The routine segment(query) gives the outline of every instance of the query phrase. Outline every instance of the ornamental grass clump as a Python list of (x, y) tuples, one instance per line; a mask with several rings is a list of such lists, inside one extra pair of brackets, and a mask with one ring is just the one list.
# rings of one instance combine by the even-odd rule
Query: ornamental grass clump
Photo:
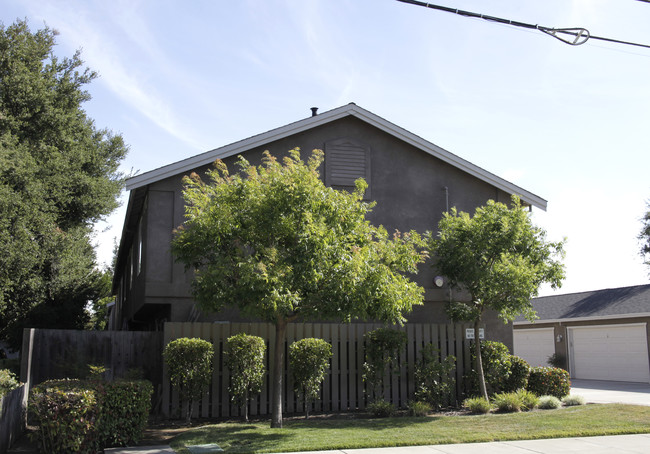
[(576, 406), (585, 405), (586, 402), (584, 397), (579, 395), (568, 395), (562, 398), (562, 403), (566, 406)]
[(428, 402), (420, 401), (410, 401), (407, 406), (409, 415), (418, 417), (422, 417), (427, 415), (431, 411), (431, 407)]
[(515, 392), (521, 403), (521, 411), (528, 411), (532, 410), (536, 408), (539, 402), (538, 397), (533, 393), (524, 389), (520, 389)]
[(500, 393), (493, 396), (492, 401), (493, 405), (499, 413), (500, 412), (508, 413), (515, 412), (520, 412), (522, 408), (522, 402), (519, 396), (515, 393)]
[(489, 413), (492, 407), (489, 401), (481, 397), (476, 397), (472, 398), (467, 398), (463, 403), (463, 407), (468, 409), (471, 413), (480, 414), (485, 414)]
[(539, 398), (538, 408), (543, 410), (552, 409), (557, 409), (561, 407), (562, 403), (558, 398), (554, 396), (550, 396), (546, 395)]

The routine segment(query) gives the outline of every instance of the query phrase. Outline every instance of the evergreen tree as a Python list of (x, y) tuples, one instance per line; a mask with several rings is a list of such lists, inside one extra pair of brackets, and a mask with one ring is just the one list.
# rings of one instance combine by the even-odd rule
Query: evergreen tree
[(87, 304), (106, 295), (91, 242), (92, 225), (118, 207), (117, 199), (123, 186), (123, 176), (117, 169), (128, 150), (121, 137), (97, 128), (81, 106), (91, 97), (83, 87), (97, 77), (96, 73), (84, 67), (78, 51), (70, 58), (59, 59), (54, 52), (56, 32), (46, 27), (31, 33), (26, 21), (19, 21), (7, 27), (0, 23), (0, 338), (8, 339), (13, 348), (19, 348), (23, 327), (82, 328), (89, 317), (85, 309)]

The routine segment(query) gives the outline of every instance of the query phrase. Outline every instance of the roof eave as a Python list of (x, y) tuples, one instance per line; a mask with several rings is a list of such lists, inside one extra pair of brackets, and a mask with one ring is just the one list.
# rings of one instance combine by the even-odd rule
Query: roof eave
[(204, 165), (210, 164), (217, 159), (222, 159), (242, 153), (248, 150), (339, 119), (348, 116), (353, 116), (362, 120), (411, 145), (421, 149), (445, 162), (454, 166), (510, 194), (514, 194), (520, 197), (524, 203), (546, 211), (547, 207), (546, 200), (467, 161), (428, 141), (352, 103), (269, 131), (159, 168), (133, 177), (126, 181), (126, 187), (129, 191), (188, 171)]

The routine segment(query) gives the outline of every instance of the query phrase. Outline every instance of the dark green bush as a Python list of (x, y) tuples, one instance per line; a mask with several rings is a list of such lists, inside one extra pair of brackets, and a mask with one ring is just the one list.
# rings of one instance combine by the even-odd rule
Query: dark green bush
[(147, 425), (153, 391), (151, 382), (144, 380), (119, 380), (117, 381), (103, 383), (104, 393), (104, 399), (102, 403), (102, 437), (105, 446), (124, 446), (137, 443)]
[(196, 338), (179, 338), (167, 344), (163, 352), (163, 358), (168, 368), (168, 372), (172, 386), (177, 388), (181, 397), (188, 402), (186, 418), (187, 422), (191, 421), (194, 403), (201, 398), (204, 389), (210, 383), (212, 375), (212, 364), (214, 353), (212, 344), (202, 339)]
[(407, 342), (407, 335), (404, 331), (388, 328), (379, 328), (368, 332), (364, 336), (365, 344), (366, 360), (363, 366), (363, 379), (367, 384), (366, 392), (375, 402), (382, 399), (384, 387), (384, 379), (390, 371), (391, 366), (395, 366), (392, 373), (400, 373), (397, 367), (397, 360), (400, 352), (405, 346)]
[(451, 371), (455, 368), (456, 357), (450, 355), (441, 360), (440, 357), (440, 351), (431, 344), (427, 344), (420, 352), (420, 357), (415, 366), (414, 376), (415, 382), (415, 399), (426, 402), (435, 409), (439, 409), (442, 407), (451, 403), (455, 392), (455, 379), (450, 376)]
[[(481, 341), (481, 357), (483, 365), (485, 380), (488, 394), (491, 395), (501, 392), (506, 388), (511, 372), (511, 356), (507, 348), (503, 343), (494, 341)], [(480, 395), (479, 386), (478, 374), (475, 370), (471, 370), (465, 377), (467, 381), (469, 395), (474, 396)], [(476, 358), (474, 345), (470, 345), (471, 357), (471, 361), (472, 367), (476, 362)]]
[(36, 435), (42, 452), (55, 454), (62, 453), (84, 453), (95, 454), (101, 447), (101, 416), (100, 397), (98, 397), (97, 383), (90, 383), (79, 380), (55, 380), (42, 383), (33, 388), (30, 393), (29, 410), (38, 428)]
[(264, 358), (266, 347), (264, 340), (258, 336), (249, 335), (245, 333), (239, 333), (228, 338), (224, 349), (225, 363), (230, 372), (230, 381), (229, 390), (232, 402), (243, 407), (246, 421), (248, 421), (248, 402), (250, 398), (261, 392), (265, 371)]
[(19, 387), (20, 383), (14, 373), (7, 369), (0, 369), (0, 398), (10, 391)]
[(522, 389), (526, 389), (528, 382), (530, 371), (530, 366), (525, 360), (517, 356), (511, 355), (509, 356), (510, 366), (510, 374), (504, 383), (504, 391), (509, 392), (513, 392)]
[(427, 415), (431, 411), (431, 407), (429, 403), (424, 401), (410, 401), (407, 405), (409, 415), (418, 417), (422, 417)]
[(396, 408), (392, 403), (381, 400), (378, 400), (371, 403), (367, 406), (367, 410), (375, 417), (389, 417), (395, 414)]
[(108, 382), (77, 380), (52, 380), (40, 384), (33, 388), (30, 394), (29, 410), (38, 428), (36, 436), (43, 452), (52, 453), (95, 453), (105, 447), (129, 444), (137, 442), (146, 426), (153, 387), (149, 381), (128, 381)]
[(330, 362), (332, 355), (331, 345), (323, 339), (307, 338), (292, 343), (289, 349), (290, 370), (294, 379), (294, 389), (304, 405), (306, 418), (309, 418), (309, 409), (311, 402), (318, 398), (320, 389)]
[(549, 395), (554, 396), (560, 399), (569, 394), (570, 390), (570, 377), (568, 372), (562, 369), (549, 367), (536, 367), (531, 369), (527, 389), (539, 396)]

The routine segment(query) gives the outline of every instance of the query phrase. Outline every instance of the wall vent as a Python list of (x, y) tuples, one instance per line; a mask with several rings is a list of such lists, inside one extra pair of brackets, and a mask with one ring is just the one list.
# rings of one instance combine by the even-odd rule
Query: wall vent
[(370, 147), (357, 141), (350, 139), (336, 139), (325, 143), (325, 181), (327, 186), (343, 189), (350, 190), (354, 189), (354, 182), (359, 178), (363, 178), (369, 184), (363, 199), (370, 199), (371, 180), (370, 163)]

